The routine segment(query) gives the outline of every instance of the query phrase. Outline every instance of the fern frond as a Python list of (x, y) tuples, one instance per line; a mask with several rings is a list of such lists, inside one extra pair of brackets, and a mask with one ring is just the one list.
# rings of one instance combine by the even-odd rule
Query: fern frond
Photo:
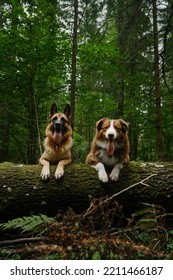
[[(24, 217), (11, 220), (6, 223), (4, 223), (0, 224), (0, 228), (1, 230), (16, 229), (21, 229), (21, 231), (22, 233), (27, 232), (38, 232), (40, 231), (40, 227), (47, 222), (51, 222), (54, 221), (54, 218), (46, 217), (48, 216), (44, 215), (40, 214), (41, 215), (24, 216)], [(41, 232), (43, 229), (44, 228), (41, 228)]]

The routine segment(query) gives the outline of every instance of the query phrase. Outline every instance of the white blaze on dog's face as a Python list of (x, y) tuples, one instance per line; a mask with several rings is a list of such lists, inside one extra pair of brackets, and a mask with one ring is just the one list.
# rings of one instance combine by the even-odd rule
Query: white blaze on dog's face
[(111, 139), (110, 138), (114, 140), (116, 139), (117, 135), (116, 129), (114, 127), (114, 120), (110, 120), (110, 125), (108, 129), (106, 131), (105, 135), (107, 139)]
[(112, 120), (111, 119), (110, 124), (109, 128), (106, 131), (105, 135), (107, 142), (107, 152), (109, 155), (113, 155), (115, 150), (115, 141), (117, 137), (117, 133), (115, 128), (114, 125), (114, 120)]

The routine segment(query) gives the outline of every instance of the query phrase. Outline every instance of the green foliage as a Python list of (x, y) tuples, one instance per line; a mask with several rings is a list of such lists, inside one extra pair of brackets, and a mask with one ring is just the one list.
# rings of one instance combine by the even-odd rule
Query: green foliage
[[(149, 1), (100, 1), (96, 2), (83, 0), (79, 4), (77, 64), (76, 75), (75, 123), (74, 158), (83, 161), (90, 145), (93, 136), (95, 132), (95, 123), (100, 117), (107, 116), (113, 118), (123, 118), (130, 123), (130, 130), (129, 134), (131, 147), (131, 158), (145, 161), (157, 160), (156, 139), (156, 114), (153, 65), (153, 46), (151, 13), (152, 7)], [(74, 13), (72, 0), (61, 1), (9, 1), (7, 6), (3, 0), (0, 9), (0, 125), (1, 130), (0, 141), (0, 161), (10, 161), (28, 163), (36, 163), (39, 156), (38, 132), (36, 125), (36, 108), (41, 138), (43, 140), (45, 127), (47, 123), (51, 104), (56, 101), (61, 111), (65, 104), (70, 102), (72, 46), (72, 27)], [(161, 32), (159, 32), (159, 46), (163, 48), (160, 62), (161, 80), (160, 78), (162, 109), (162, 126), (164, 142), (164, 155), (166, 160), (173, 160), (172, 122), (173, 118), (172, 101), (172, 86), (173, 82), (172, 67), (173, 56), (172, 45), (173, 37), (172, 32), (173, 23), (171, 15), (171, 2), (166, 0), (164, 8), (158, 4), (158, 20)]]
[(54, 253), (52, 254), (47, 255), (49, 256), (45, 256), (44, 260), (62, 260), (63, 259), (63, 255), (58, 253)]
[(11, 220), (6, 223), (4, 223), (0, 224), (0, 229), (4, 231), (5, 230), (9, 230), (18, 229), (22, 232), (20, 233), (30, 232), (39, 234), (43, 233), (45, 229), (44, 228), (45, 223), (51, 222), (55, 220), (52, 218), (50, 218), (45, 215), (33, 215), (31, 216), (24, 216), (24, 217)]
[[(44, 239), (35, 245), (30, 243), (30, 238), (27, 248), (24, 246), (17, 250), (15, 243), (10, 245), (10, 251), (4, 246), (0, 251), (0, 259), (40, 259), (55, 260), (68, 259), (75, 260), (79, 259), (88, 260), (97, 260), (108, 259), (112, 260), (127, 259), (173, 259), (172, 251), (173, 245), (173, 230), (166, 227), (165, 221), (166, 215), (163, 208), (153, 205), (147, 205), (133, 215), (132, 219), (123, 216), (122, 208), (114, 201), (108, 201), (106, 205), (102, 205), (103, 200), (100, 198), (94, 206), (93, 211), (77, 214), (70, 209), (65, 213), (59, 213), (55, 219), (43, 215), (19, 218), (0, 225), (1, 230), (12, 229), (20, 229), (20, 241), (22, 241), (22, 235), (32, 236), (36, 234), (43, 234)], [(150, 223), (151, 212), (154, 217)], [(147, 221), (144, 227), (144, 216)], [(3, 239), (5, 233), (3, 231)], [(24, 239), (26, 244), (26, 237)]]
[[(0, 54), (2, 54), (0, 82), (0, 101), (2, 105), (0, 109), (1, 123), (3, 133), (0, 140), (0, 151), (3, 155), (2, 160), (9, 160), (23, 162), (27, 163), (36, 162), (38, 157), (38, 132), (36, 128), (36, 115), (34, 101), (34, 95), (38, 106), (37, 110), (40, 120), (48, 116), (46, 111), (50, 98), (54, 98), (54, 93), (60, 92), (60, 89), (66, 84), (66, 64), (68, 64), (69, 57), (68, 50), (70, 46), (69, 40), (63, 31), (59, 28), (58, 19), (59, 10), (56, 3), (44, 0), (37, 4), (37, 2), (25, 4), (21, 1), (9, 1), (10, 9), (5, 5), (1, 11), (4, 22), (4, 27), (2, 30), (3, 40), (0, 46)], [(45, 120), (42, 128), (42, 120), (39, 124), (41, 129), (45, 130)], [(6, 142), (6, 149), (4, 149), (2, 143)], [(44, 103), (44, 111), (42, 108)]]
[(81, 163), (85, 162), (86, 156), (87, 156), (88, 148), (88, 144), (86, 140), (83, 136), (76, 132), (74, 132), (73, 137), (73, 160), (76, 162)]

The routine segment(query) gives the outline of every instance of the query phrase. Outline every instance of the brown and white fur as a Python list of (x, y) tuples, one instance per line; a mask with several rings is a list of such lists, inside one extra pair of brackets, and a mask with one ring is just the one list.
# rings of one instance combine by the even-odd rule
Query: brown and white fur
[(103, 118), (96, 123), (96, 130), (97, 128), (96, 134), (92, 142), (91, 149), (86, 159), (86, 163), (91, 165), (97, 170), (100, 181), (104, 182), (108, 182), (108, 175), (105, 168), (111, 169), (110, 177), (113, 182), (119, 179), (120, 170), (123, 166), (123, 163), (127, 163), (129, 160), (129, 142), (127, 133), (128, 131), (128, 124), (124, 120), (120, 119), (115, 120), (111, 120), (107, 118)]
[(50, 121), (45, 131), (44, 149), (45, 149), (42, 155), (39, 160), (39, 162), (43, 167), (40, 175), (42, 180), (47, 180), (50, 176), (50, 166), (49, 168), (50, 163), (57, 164), (57, 167), (55, 173), (55, 179), (60, 179), (64, 174), (64, 167), (71, 162), (71, 150), (73, 141), (72, 140), (72, 129), (70, 123), (70, 118), (71, 110), (70, 105), (66, 105), (63, 113), (58, 113), (56, 104), (54, 103), (51, 107), (50, 117)]

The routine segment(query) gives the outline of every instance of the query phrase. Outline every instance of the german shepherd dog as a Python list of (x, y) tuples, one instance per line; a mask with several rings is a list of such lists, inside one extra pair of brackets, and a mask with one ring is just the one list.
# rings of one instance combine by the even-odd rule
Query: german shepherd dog
[(110, 177), (113, 182), (119, 179), (120, 169), (124, 166), (121, 164), (129, 162), (129, 142), (127, 133), (128, 129), (128, 125), (125, 121), (121, 119), (115, 120), (111, 120), (107, 118), (103, 118), (96, 123), (96, 134), (94, 138), (92, 143), (90, 152), (86, 159), (86, 163), (91, 165), (97, 170), (100, 181), (104, 182), (108, 182), (108, 176), (105, 168), (111, 169)]
[(42, 155), (39, 160), (39, 162), (43, 167), (40, 176), (42, 180), (47, 180), (50, 176), (50, 169), (49, 164), (58, 164), (55, 172), (55, 179), (60, 179), (64, 174), (64, 166), (68, 165), (71, 161), (71, 150), (73, 142), (72, 139), (72, 128), (70, 124), (70, 120), (71, 110), (70, 105), (66, 105), (63, 113), (58, 112), (55, 102), (51, 107), (50, 117), (50, 121), (45, 131), (44, 149), (45, 149)]

